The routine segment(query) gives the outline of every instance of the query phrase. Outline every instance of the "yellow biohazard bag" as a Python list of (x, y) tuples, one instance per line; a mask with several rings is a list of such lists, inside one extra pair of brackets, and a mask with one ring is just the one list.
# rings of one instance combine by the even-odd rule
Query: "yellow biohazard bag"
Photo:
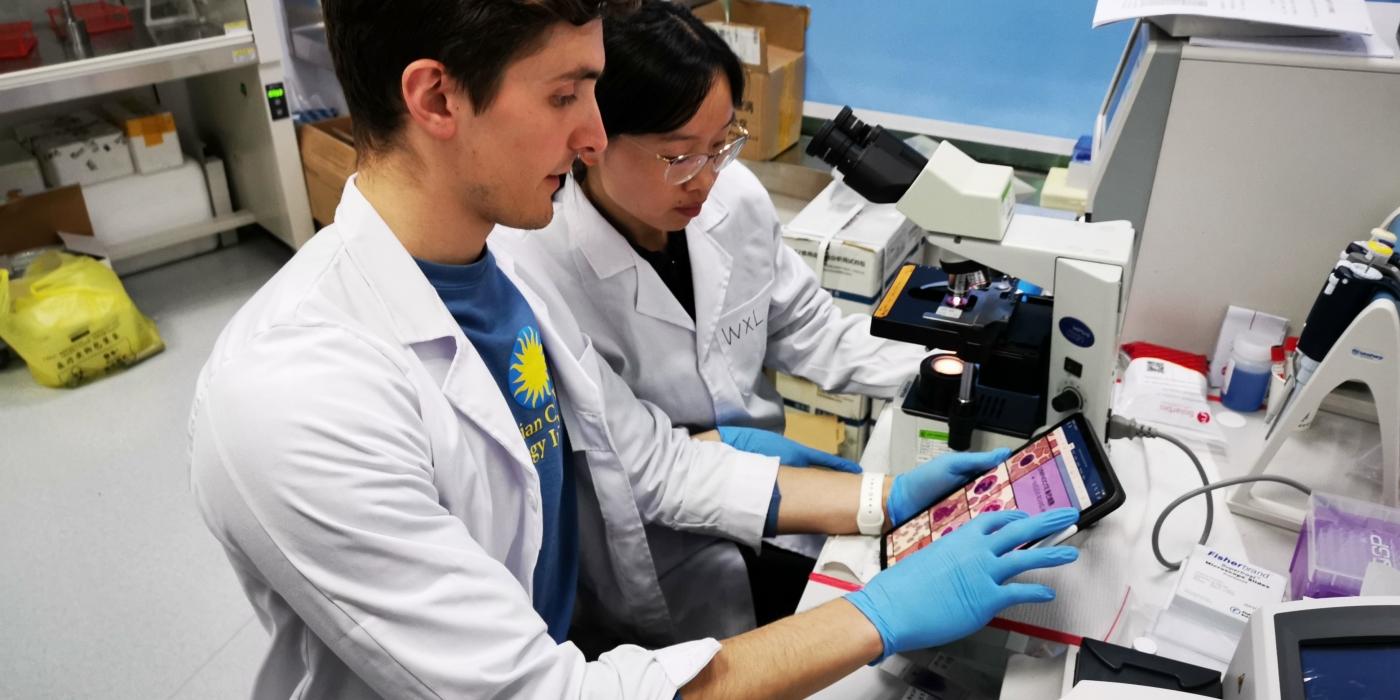
[(8, 272), (0, 267), (0, 337), (22, 357), (38, 383), (53, 387), (67, 387), (138, 362), (165, 349), (154, 323), (137, 309), (114, 272), (94, 259), (54, 251), (37, 257), (22, 277), (10, 282)]

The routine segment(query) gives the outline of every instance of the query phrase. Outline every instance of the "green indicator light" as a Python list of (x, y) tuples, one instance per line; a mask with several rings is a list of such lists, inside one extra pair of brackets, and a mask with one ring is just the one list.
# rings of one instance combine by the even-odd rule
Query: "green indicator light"
[(269, 99), (275, 99), (283, 97), (285, 94), (285, 90), (282, 88), (275, 88), (267, 91), (267, 95)]

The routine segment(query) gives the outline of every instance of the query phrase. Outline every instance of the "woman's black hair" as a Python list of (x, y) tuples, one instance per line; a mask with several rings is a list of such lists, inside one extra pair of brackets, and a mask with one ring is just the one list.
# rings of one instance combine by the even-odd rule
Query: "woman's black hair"
[(713, 85), (717, 72), (726, 78), (736, 109), (742, 103), (745, 76), (741, 62), (724, 40), (680, 3), (663, 0), (643, 0), (636, 12), (604, 18), (605, 70), (596, 87), (596, 96), (607, 135), (666, 133), (680, 128), (694, 116)]

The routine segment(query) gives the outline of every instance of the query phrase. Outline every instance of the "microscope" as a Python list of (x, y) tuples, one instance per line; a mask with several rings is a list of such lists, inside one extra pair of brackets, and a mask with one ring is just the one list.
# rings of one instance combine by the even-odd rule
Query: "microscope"
[(847, 107), (818, 131), (806, 151), (837, 169), (847, 185), (874, 203), (895, 203), (898, 210), (927, 233), (927, 240), (940, 251), (938, 268), (909, 263), (900, 270), (872, 316), (872, 334), (934, 349), (896, 399), (890, 469), (897, 474), (945, 451), (1018, 447), (1039, 431), (1073, 413), (1083, 412), (1100, 440), (1105, 439), (1116, 374), (1119, 339), (1134, 255), (1134, 231), (1127, 221), (1092, 223), (1016, 210), (1012, 193), (1012, 168), (978, 163), (946, 141), (927, 159), (880, 126), (864, 124)]

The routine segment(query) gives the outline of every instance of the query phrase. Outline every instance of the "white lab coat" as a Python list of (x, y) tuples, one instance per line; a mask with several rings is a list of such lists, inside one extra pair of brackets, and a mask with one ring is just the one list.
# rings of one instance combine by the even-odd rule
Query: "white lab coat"
[[(674, 424), (700, 431), (724, 425), (781, 430), (784, 424), (782, 399), (763, 371), (766, 367), (811, 380), (826, 390), (890, 398), (914, 372), (925, 351), (919, 346), (871, 337), (869, 315), (843, 315), (809, 266), (782, 241), (781, 224), (767, 191), (749, 169), (737, 161), (721, 172), (701, 212), (686, 229), (695, 300), (694, 321), (652, 268), (594, 207), (572, 176), (556, 195), (555, 217), (545, 230), (509, 232), (535, 249), (528, 259), (563, 292), (583, 332), (593, 340), (595, 349), (640, 398), (662, 408)], [(684, 639), (737, 634), (755, 626), (743, 561), (732, 543), (651, 526), (649, 534), (673, 616)]]
[[(224, 547), (272, 642), (255, 686), (255, 697), (341, 698), (394, 697), (666, 698), (704, 667), (719, 647), (712, 639), (652, 651), (625, 645), (588, 664), (573, 643), (555, 644), (531, 604), (532, 581), (542, 534), (539, 480), (515, 422), (489, 371), (413, 261), (350, 180), (332, 226), (319, 233), (238, 313), (218, 341), (200, 378), (191, 418), (192, 485), (205, 520)], [(487, 244), (537, 314), (579, 478), (580, 607), (612, 620), (641, 643), (675, 636), (642, 529), (650, 521), (757, 545), (776, 475), (776, 461), (689, 439), (657, 409), (637, 401), (581, 334), (555, 288), (516, 265), (518, 250), (493, 236)]]

